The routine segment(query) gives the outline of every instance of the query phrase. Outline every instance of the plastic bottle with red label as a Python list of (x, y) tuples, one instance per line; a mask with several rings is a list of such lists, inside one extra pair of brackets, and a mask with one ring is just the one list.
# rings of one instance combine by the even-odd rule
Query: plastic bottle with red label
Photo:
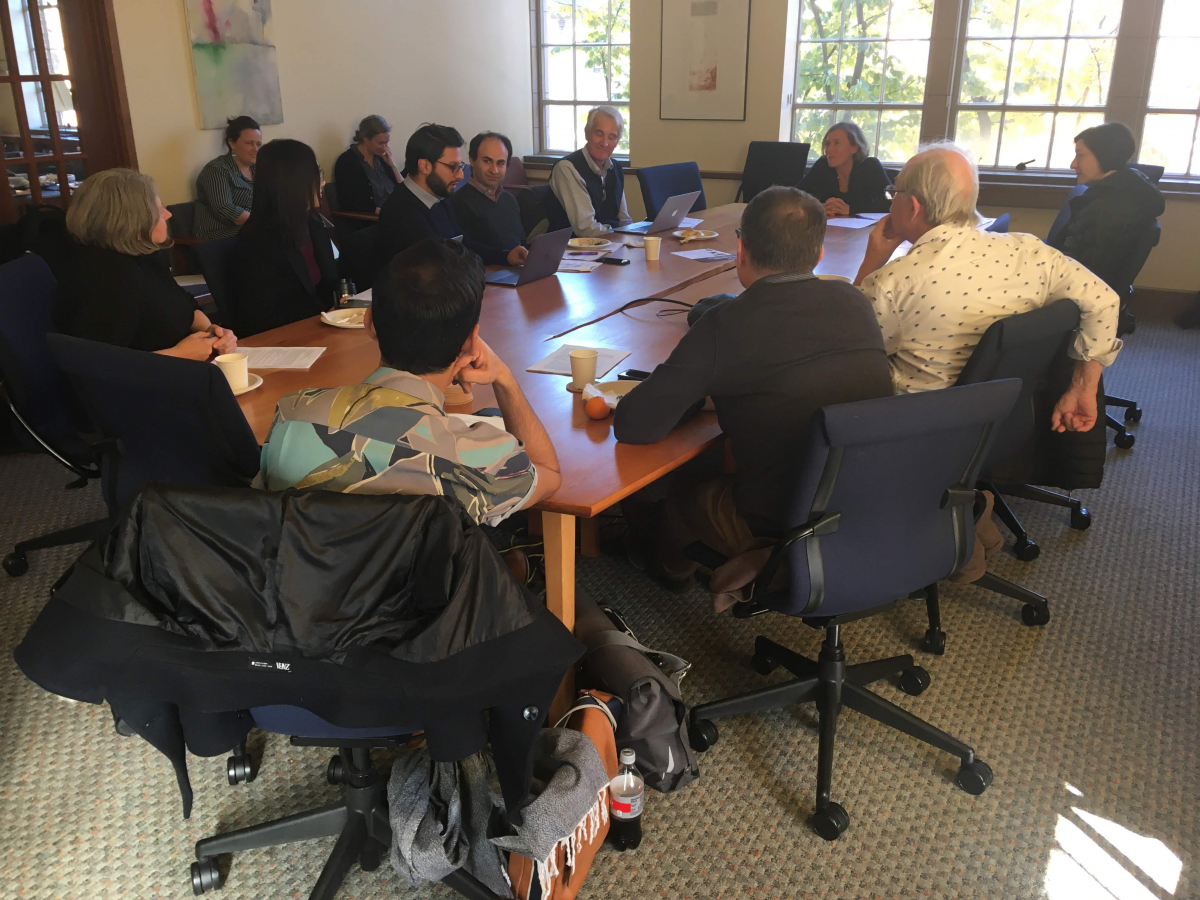
[(609, 840), (618, 851), (635, 849), (640, 845), (642, 837), (641, 819), (643, 810), (645, 789), (643, 779), (635, 766), (636, 757), (632, 749), (626, 748), (620, 752), (618, 773), (610, 782), (609, 788), (610, 802), (610, 823)]

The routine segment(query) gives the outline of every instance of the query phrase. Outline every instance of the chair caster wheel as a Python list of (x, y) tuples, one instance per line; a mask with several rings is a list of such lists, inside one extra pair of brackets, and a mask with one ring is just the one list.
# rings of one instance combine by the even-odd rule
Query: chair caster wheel
[(1124, 422), (1132, 424), (1136, 424), (1141, 421), (1143, 412), (1139, 405), (1131, 408), (1127, 408), (1124, 414)]
[(955, 780), (956, 785), (966, 792), (976, 796), (981, 795), (993, 783), (993, 773), (989, 766), (981, 760), (976, 760), (970, 763), (964, 763), (960, 768)]
[(1037, 559), (1040, 555), (1040, 548), (1035, 542), (1031, 541), (1027, 539), (1018, 540), (1014, 546), (1014, 553), (1019, 560), (1027, 562)]
[(1114, 439), (1115, 446), (1121, 449), (1131, 449), (1135, 443), (1135, 436), (1126, 432), (1115, 434)]
[(946, 636), (945, 632), (940, 630), (928, 629), (926, 632), (922, 642), (922, 648), (927, 652), (937, 655), (943, 655), (945, 651)]
[(198, 896), (210, 890), (219, 889), (223, 884), (224, 880), (219, 867), (217, 858), (206, 858), (191, 864), (190, 871), (193, 893)]
[(701, 719), (692, 721), (688, 730), (689, 744), (694, 751), (702, 753), (716, 745), (719, 739), (719, 731), (711, 720)]
[(768, 656), (756, 652), (752, 657), (751, 661), (751, 665), (754, 670), (761, 675), (768, 676), (776, 669), (778, 664)]
[(255, 777), (252, 756), (248, 753), (231, 755), (227, 760), (227, 780), (230, 785), (252, 782)]
[(919, 696), (929, 687), (931, 680), (929, 673), (923, 667), (914, 665), (902, 671), (899, 678), (899, 685), (902, 691), (911, 696)]
[(1077, 510), (1072, 510), (1070, 518), (1070, 524), (1072, 529), (1079, 530), (1085, 530), (1089, 528), (1092, 522), (1090, 511), (1086, 508), (1082, 507)]
[(849, 817), (845, 809), (836, 802), (830, 802), (827, 807), (814, 813), (810, 819), (810, 823), (819, 836), (828, 841), (835, 841), (849, 827)]
[(365, 872), (371, 872), (375, 871), (380, 867), (382, 858), (381, 854), (382, 848), (380, 844), (374, 841), (370, 841), (360, 852), (359, 857), (359, 864), (361, 869)]
[(25, 555), (14, 552), (6, 556), (3, 561), (3, 567), (7, 574), (12, 577), (19, 577), (25, 574), (28, 570), (28, 562)]
[(1041, 607), (1027, 603), (1022, 607), (1021, 616), (1023, 623), (1028, 626), (1044, 626), (1050, 621), (1050, 614), (1047, 607)]
[(345, 768), (340, 755), (333, 755), (327, 766), (326, 776), (327, 782), (331, 785), (339, 785), (343, 783), (345, 775)]

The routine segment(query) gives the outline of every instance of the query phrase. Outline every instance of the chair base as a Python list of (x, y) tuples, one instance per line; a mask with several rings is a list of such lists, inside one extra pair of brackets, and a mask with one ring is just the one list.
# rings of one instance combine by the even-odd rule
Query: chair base
[(960, 758), (960, 771), (955, 783), (972, 794), (981, 794), (992, 781), (990, 769), (975, 757), (973, 748), (868, 690), (866, 685), (899, 674), (901, 687), (910, 694), (920, 694), (929, 683), (927, 672), (913, 664), (913, 658), (908, 655), (847, 666), (837, 624), (828, 627), (818, 660), (814, 662), (762, 636), (756, 637), (753, 664), (756, 670), (765, 675), (780, 665), (797, 678), (731, 698), (696, 706), (690, 713), (689, 742), (700, 753), (717, 743), (719, 735), (711, 719), (783, 707), (800, 702), (816, 702), (819, 715), (819, 738), (816, 809), (810, 821), (820, 837), (834, 841), (850, 824), (846, 811), (831, 799), (834, 752), (837, 718), (844, 706)]
[(1018, 497), (1070, 509), (1070, 526), (1076, 530), (1086, 530), (1091, 524), (1092, 520), (1090, 512), (1079, 499), (1060, 492), (1024, 484), (1007, 484), (999, 485), (989, 482), (979, 482), (980, 489), (991, 491), (994, 497), (994, 513), (1015, 537), (1013, 549), (1014, 555), (1019, 559), (1026, 562), (1032, 561), (1040, 556), (1040, 548), (1029, 536), (1027, 531), (1006, 500), (1006, 495)]
[[(4, 570), (12, 577), (18, 577), (28, 572), (28, 563), (27, 554), (34, 551), (92, 541), (102, 536), (110, 524), (109, 519), (102, 519), (47, 534), (16, 544), (12, 553), (8, 554), (3, 561)], [(74, 482), (67, 487), (75, 487)]]
[[(199, 840), (195, 849), (197, 860), (191, 867), (193, 894), (199, 895), (222, 886), (225, 881), (218, 862), (219, 855), (338, 835), (338, 839), (310, 895), (310, 900), (333, 900), (353, 865), (357, 862), (364, 871), (375, 871), (390, 852), (392, 837), (386, 803), (387, 777), (374, 769), (369, 747), (344, 747), (329, 765), (344, 786), (344, 798), (339, 802), (276, 820)], [(459, 870), (446, 877), (443, 882), (470, 900), (498, 900), (497, 896), (465, 871)]]

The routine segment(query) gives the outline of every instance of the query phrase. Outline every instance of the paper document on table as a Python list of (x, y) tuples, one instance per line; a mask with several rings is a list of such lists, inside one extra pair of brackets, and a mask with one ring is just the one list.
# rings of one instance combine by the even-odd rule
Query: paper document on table
[(827, 226), (855, 229), (867, 228), (875, 225), (876, 221), (871, 219), (861, 218), (852, 218), (832, 217), (827, 219)]
[(558, 272), (573, 272), (577, 273), (584, 272), (590, 272), (599, 266), (599, 262), (595, 260), (577, 259), (564, 259), (560, 261)]
[(673, 251), (673, 255), (689, 259), (708, 262), (723, 261), (728, 261), (736, 259), (735, 255), (720, 251), (707, 248), (684, 251)]
[(588, 348), (581, 345), (564, 344), (548, 356), (528, 368), (527, 372), (571, 376), (571, 370), (569, 352), (576, 349), (597, 349), (596, 378), (601, 378), (610, 371), (623, 360), (630, 355), (631, 351), (597, 348)]
[(887, 216), (889, 213), (873, 212), (863, 212), (856, 215), (860, 218), (869, 219), (877, 221)]
[(324, 351), (325, 347), (249, 347), (239, 346), (237, 352), (247, 354), (247, 366), (251, 369), (309, 369)]
[(373, 288), (369, 288), (365, 290), (353, 295), (350, 299), (354, 301), (358, 301), (367, 304), (371, 304), (373, 297)]
[(684, 217), (678, 224), (677, 228), (694, 228), (701, 224), (704, 220), (700, 218)]

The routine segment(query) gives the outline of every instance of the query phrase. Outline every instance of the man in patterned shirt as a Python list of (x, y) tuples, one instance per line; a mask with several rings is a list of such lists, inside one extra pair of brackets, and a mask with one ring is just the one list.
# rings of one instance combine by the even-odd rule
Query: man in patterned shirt
[[(1098, 416), (1096, 397), (1101, 370), (1113, 362), (1123, 343), (1117, 338), (1119, 300), (1117, 294), (1084, 267), (1031, 235), (981, 232), (977, 227), (978, 174), (974, 162), (953, 144), (927, 148), (908, 161), (896, 180), (890, 214), (871, 232), (865, 257), (856, 281), (872, 303), (879, 320), (897, 393), (930, 390), (953, 385), (987, 327), (997, 320), (1036, 309), (1062, 298), (1070, 298), (1080, 307), (1080, 325), (1070, 354), (1076, 361), (1072, 384), (1054, 408), (1051, 426), (1057, 431), (1090, 431)], [(906, 240), (913, 244), (907, 254), (889, 262), (894, 251)]]
[[(282, 397), (262, 453), (259, 486), (269, 490), (318, 489), (352, 493), (411, 493), (454, 497), (476, 523), (497, 524), (519, 509), (534, 504), (557, 489), (560, 482), (558, 459), (546, 432), (508, 368), (479, 336), (479, 321), (485, 274), (479, 260), (457, 242), (430, 238), (398, 254), (376, 279), (365, 327), (379, 344), (382, 365), (362, 383), (338, 388), (304, 390)], [(503, 421), (446, 414), (443, 392), (452, 385), (492, 384)]]

